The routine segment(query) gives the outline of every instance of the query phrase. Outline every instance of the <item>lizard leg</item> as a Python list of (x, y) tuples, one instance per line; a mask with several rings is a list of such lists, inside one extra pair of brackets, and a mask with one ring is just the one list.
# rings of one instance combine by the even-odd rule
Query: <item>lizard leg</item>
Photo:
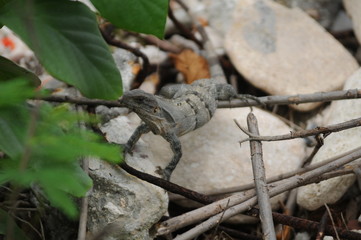
[(129, 139), (124, 148), (125, 152), (129, 152), (128, 153), (132, 152), (135, 145), (137, 141), (138, 141), (142, 134), (148, 133), (150, 130), (150, 129), (147, 125), (143, 123), (138, 127), (136, 129), (132, 135)]
[(182, 155), (181, 144), (176, 134), (169, 134), (163, 137), (170, 143), (170, 146), (174, 154), (172, 159), (165, 169), (163, 171), (163, 175), (166, 180), (169, 180), (171, 175), (173, 171), (177, 165)]

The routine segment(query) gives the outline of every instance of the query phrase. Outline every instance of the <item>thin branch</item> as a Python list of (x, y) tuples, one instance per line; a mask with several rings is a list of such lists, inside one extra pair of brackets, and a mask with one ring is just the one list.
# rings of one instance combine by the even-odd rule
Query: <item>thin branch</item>
[(66, 103), (70, 103), (78, 105), (84, 105), (96, 107), (95, 106), (103, 105), (109, 107), (126, 107), (118, 101), (113, 101), (98, 99), (90, 99), (82, 97), (61, 96), (50, 95), (52, 96), (41, 97), (43, 98), (36, 98), (38, 99), (51, 102)]
[(216, 199), (191, 190), (165, 180), (137, 170), (133, 168), (123, 161), (119, 166), (128, 173), (137, 177), (143, 180), (160, 187), (170, 192), (182, 195), (189, 199), (202, 203), (206, 203), (205, 204), (213, 202)]
[[(88, 196), (85, 196), (81, 198), (80, 209), (79, 222), (78, 229), (78, 233), (77, 240), (85, 240), (86, 238), (86, 231), (88, 215)], [(83, 169), (85, 171), (87, 171), (84, 167), (88, 167), (88, 161), (87, 159), (83, 159)]]
[(148, 35), (131, 32), (129, 32), (129, 34), (143, 39), (146, 43), (156, 46), (160, 49), (164, 51), (173, 53), (177, 54), (180, 53), (183, 49), (174, 44), (169, 41), (165, 40), (162, 40), (152, 35)]
[[(88, 213), (88, 206), (89, 208), (88, 201), (88, 195), (86, 194), (85, 196), (81, 198), (80, 207), (79, 222), (78, 229), (78, 233), (77, 240), (85, 240), (86, 238), (87, 227)], [(89, 175), (89, 161), (85, 156), (81, 161), (82, 165), (81, 167), (86, 174)], [(84, 121), (78, 120), (78, 124), (80, 129), (80, 134), (83, 134), (86, 128), (86, 125)], [(76, 110), (79, 115), (85, 115), (83, 108), (77, 105)]]
[(239, 99), (234, 99), (230, 101), (221, 101), (217, 104), (219, 108), (223, 108), (246, 107), (251, 106), (274, 105), (282, 105), (297, 104), (315, 102), (328, 102), (336, 100), (361, 98), (361, 89), (349, 89), (351, 90), (336, 91), (324, 92), (320, 92), (308, 94), (302, 94), (283, 96), (272, 96), (258, 97), (257, 100), (249, 99), (245, 100)]
[(335, 236), (337, 240), (340, 240), (340, 238), (337, 232), (335, 223), (331, 212), (327, 204), (324, 204), (325, 207), (328, 213), (330, 220), (331, 218), (332, 226), (334, 231), (336, 236)]
[(219, 226), (218, 228), (219, 230), (224, 232), (231, 236), (231, 237), (235, 237), (235, 239), (250, 240), (264, 240), (260, 237), (259, 237), (246, 233), (242, 232), (229, 228), (223, 226)]
[(322, 217), (320, 221), (320, 222), (317, 232), (315, 240), (322, 240), (324, 238), (326, 223), (327, 225), (328, 215), (329, 215), (328, 211), (325, 211), (325, 212)]
[(361, 118), (357, 118), (348, 121), (323, 127), (317, 127), (309, 130), (293, 131), (295, 132), (292, 131), (288, 134), (272, 136), (257, 136), (244, 130), (243, 126), (242, 128), (238, 123), (238, 125), (242, 131), (246, 134), (250, 136), (250, 137), (240, 141), (240, 143), (241, 143), (252, 140), (265, 141), (273, 141), (288, 140), (298, 138), (302, 138), (310, 136), (322, 134), (327, 135), (331, 134), (329, 133), (337, 132), (348, 129), (361, 126)]
[[(260, 141), (255, 141), (251, 140), (250, 143), (250, 149), (252, 165), (254, 180), (256, 188), (258, 203), (260, 210), (260, 217), (263, 233), (263, 238), (265, 239), (276, 240), (276, 237), (274, 225), (272, 217), (272, 212), (270, 200), (268, 192), (265, 173), (265, 169), (263, 160), (262, 145)], [(256, 117), (253, 113), (249, 113), (247, 117), (247, 122), (249, 131), (255, 135), (259, 135), (258, 125)]]
[(305, 159), (304, 160), (302, 166), (304, 166), (309, 165), (314, 157), (321, 148), (322, 147), (324, 143), (323, 139), (320, 135), (316, 135), (315, 138), (316, 138), (316, 142), (317, 142), (312, 151), (310, 155)]
[[(270, 105), (278, 104), (281, 105), (286, 105), (294, 103), (294, 101), (289, 101), (287, 100), (282, 102), (275, 99), (280, 98), (295, 98), (298, 96), (300, 100), (296, 103), (317, 102), (326, 102), (330, 101), (341, 100), (354, 99), (361, 98), (361, 90), (357, 89), (349, 89), (351, 90), (339, 91), (334, 91), (320, 94), (320, 93), (307, 94), (303, 95), (286, 96), (276, 96), (258, 97), (256, 102), (256, 100), (246, 99), (248, 100), (235, 99), (228, 101), (218, 101), (218, 108), (228, 108), (245, 107), (261, 105), (265, 104)], [(89, 105), (93, 106), (96, 105), (105, 105), (111, 107), (119, 107), (119, 103), (115, 101), (107, 101), (82, 98), (78, 104), (76, 99), (71, 100), (76, 104)], [(39, 98), (43, 100), (52, 99), (47, 101), (62, 102), (70, 102), (71, 97), (63, 98), (65, 97), (50, 96), (52, 97)], [(307, 96), (312, 97), (312, 101), (303, 101), (303, 96)], [(270, 99), (266, 101), (265, 99)]]

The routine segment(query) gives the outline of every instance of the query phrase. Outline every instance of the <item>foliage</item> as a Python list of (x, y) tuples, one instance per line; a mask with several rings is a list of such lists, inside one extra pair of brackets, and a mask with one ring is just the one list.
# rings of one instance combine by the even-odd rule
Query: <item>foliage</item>
[(39, 86), (41, 81), (40, 80), (36, 75), (29, 71), (21, 67), (9, 60), (1, 56), (0, 57), (0, 70), (1, 68), (0, 75), (0, 80), (10, 80), (18, 77), (22, 77), (27, 79), (32, 82), (35, 86)]
[[(5, 153), (5, 158), (0, 159), (0, 184), (9, 183), (14, 187), (28, 188), (35, 184), (41, 187), (51, 204), (58, 207), (70, 217), (76, 217), (77, 210), (70, 196), (78, 197), (84, 196), (92, 184), (91, 180), (81, 169), (78, 162), (82, 157), (91, 155), (113, 162), (119, 162), (121, 158), (119, 147), (103, 143), (99, 137), (90, 131), (78, 127), (79, 120), (88, 123), (96, 121), (92, 118), (77, 115), (67, 106), (52, 107), (48, 104), (28, 104), (26, 100), (40, 94), (35, 92), (34, 87), (39, 85), (40, 81), (37, 76), (17, 65), (4, 57), (0, 57), (0, 152)], [(122, 84), (121, 77), (107, 46), (100, 34), (95, 15), (87, 6), (80, 2), (65, 0), (0, 0), (0, 28), (5, 25), (15, 32), (33, 51), (45, 69), (56, 78), (76, 87), (86, 98), (117, 99), (122, 93)], [(100, 14), (117, 26), (133, 31), (148, 33), (162, 38), (167, 14), (168, 0), (136, 0), (128, 1), (124, 0), (114, 1), (92, 0)], [(3, 225), (0, 225), (0, 232), (4, 232)], [(1, 217), (7, 214), (1, 213)]]
[(31, 107), (23, 102), (19, 102), (20, 97), (24, 101), (29, 95), (18, 93), (31, 93), (30, 89), (22, 79), (14, 81), (0, 83), (0, 96), (7, 91), (14, 93), (13, 101), (0, 101), (0, 148), (8, 157), (0, 161), (0, 184), (8, 182), (26, 189), (35, 183), (40, 186), (51, 203), (72, 217), (76, 216), (77, 211), (68, 194), (78, 197), (84, 196), (91, 186), (91, 180), (79, 167), (78, 160), (85, 156), (96, 156), (112, 162), (119, 162), (120, 158), (119, 147), (100, 142), (100, 137), (89, 131), (78, 127), (78, 121), (91, 122), (95, 120), (93, 119), (79, 116), (69, 110), (67, 106), (61, 105), (54, 108), (47, 104), (36, 105)]

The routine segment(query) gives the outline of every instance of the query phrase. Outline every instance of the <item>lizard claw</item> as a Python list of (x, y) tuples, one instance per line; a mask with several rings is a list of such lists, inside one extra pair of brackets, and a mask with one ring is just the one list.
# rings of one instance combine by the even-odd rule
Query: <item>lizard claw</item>
[(129, 146), (128, 144), (120, 144), (121, 148), (122, 148), (123, 152), (124, 155), (128, 153), (128, 154), (133, 155), (132, 150)]
[(169, 181), (170, 179), (170, 172), (167, 171), (167, 169), (164, 169), (164, 170), (160, 167), (158, 166), (156, 171), (155, 172), (160, 175), (161, 175), (163, 179)]

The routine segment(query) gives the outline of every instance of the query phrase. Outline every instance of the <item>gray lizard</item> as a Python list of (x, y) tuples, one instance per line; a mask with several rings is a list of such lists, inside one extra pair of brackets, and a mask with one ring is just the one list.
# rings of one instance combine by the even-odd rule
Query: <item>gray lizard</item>
[(169, 142), (174, 155), (170, 162), (163, 171), (163, 177), (168, 181), (172, 173), (179, 161), (182, 155), (181, 144), (178, 137), (199, 128), (208, 122), (214, 114), (217, 107), (217, 100), (229, 100), (237, 97), (237, 93), (231, 85), (219, 82), (213, 79), (200, 79), (189, 85), (185, 84), (166, 86), (162, 88), (159, 95), (153, 95), (138, 89), (126, 92), (119, 101), (126, 107), (132, 110), (145, 122), (138, 127), (128, 141), (125, 147), (125, 152), (131, 152), (142, 134), (148, 133), (150, 131), (157, 135), (161, 135), (165, 140)]

